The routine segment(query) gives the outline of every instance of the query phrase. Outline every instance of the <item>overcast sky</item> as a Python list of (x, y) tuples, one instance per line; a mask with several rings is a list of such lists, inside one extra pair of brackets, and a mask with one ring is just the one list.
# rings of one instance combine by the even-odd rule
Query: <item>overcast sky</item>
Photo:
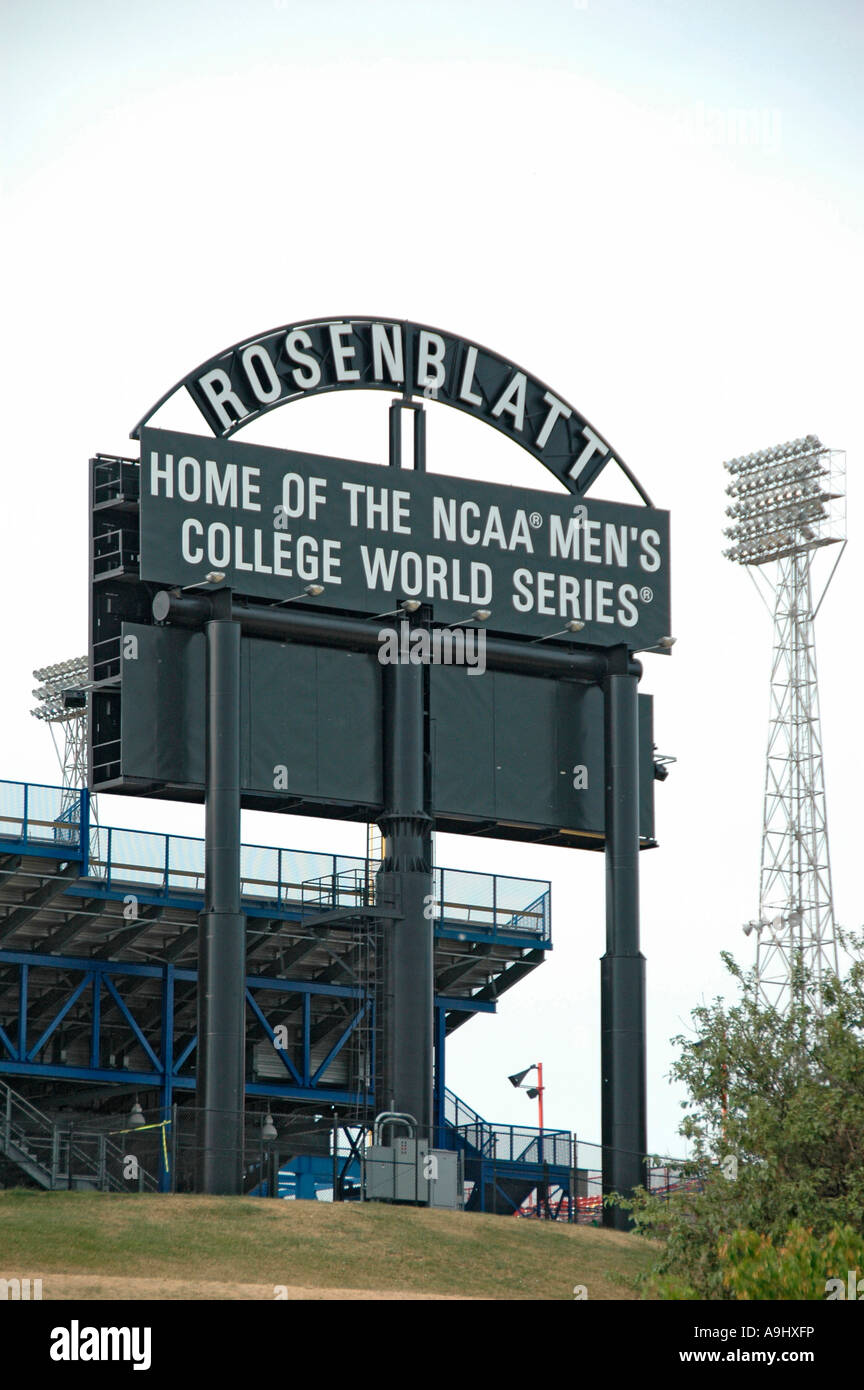
[[(727, 987), (719, 951), (753, 958), (740, 925), (756, 914), (771, 625), (745, 573), (723, 560), (723, 459), (811, 432), (848, 453), (850, 542), (817, 626), (836, 913), (846, 927), (862, 923), (859, 601), (862, 588), (861, 458), (862, 14), (859, 3), (765, 0), (557, 0), (439, 3), (149, 0), (7, 0), (3, 4), (3, 494), (0, 572), (6, 597), (6, 677), (3, 683), (3, 778), (54, 782), (57, 770), (48, 732), (29, 716), (32, 668), (85, 651), (87, 638), (87, 458), (96, 451), (135, 454), (128, 431), (175, 379), (232, 342), (302, 318), (367, 314), (421, 320), (488, 345), (547, 382), (596, 424), (672, 518), (674, 656), (645, 658), (643, 688), (654, 693), (657, 744), (679, 760), (657, 795), (658, 849), (643, 855), (643, 941), (648, 973), (650, 1147), (679, 1154), (680, 1095), (668, 1085), (669, 1037), (687, 1026), (690, 1008)], [(604, 948), (602, 856), (438, 836), (438, 863), (551, 879), (554, 947), (548, 962), (502, 1000), (497, 1018), (474, 1019), (449, 1044), (449, 1084), (488, 1118), (530, 1123), (532, 1104), (507, 1085), (506, 1074), (542, 1059), (548, 1085), (546, 1123), (599, 1139), (599, 960)], [(239, 437), (381, 463), (386, 445), (386, 395), (350, 393), (290, 405)], [(429, 469), (550, 488), (551, 476), (523, 450), (459, 413), (430, 405)], [(363, 852), (363, 828), (249, 813), (243, 836), (258, 843)], [(103, 798), (102, 822), (200, 833), (200, 810)]]

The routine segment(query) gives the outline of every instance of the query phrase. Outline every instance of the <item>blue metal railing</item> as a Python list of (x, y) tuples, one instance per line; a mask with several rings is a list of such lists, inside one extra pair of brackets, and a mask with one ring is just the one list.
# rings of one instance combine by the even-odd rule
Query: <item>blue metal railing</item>
[(484, 1122), (480, 1124), (458, 1126), (455, 1131), (459, 1144), (468, 1154), (497, 1164), (510, 1163), (526, 1166), (541, 1166), (570, 1167), (572, 1151), (572, 1136), (567, 1130), (542, 1130), (505, 1124)]
[(0, 840), (75, 847), (80, 846), (82, 818), (86, 824), (87, 792), (47, 785), (0, 780)]
[[(110, 888), (128, 887), (163, 895), (204, 892), (204, 839), (100, 825), (88, 833), (88, 795), (87, 791), (0, 780), (0, 840), (71, 853), (76, 849), (82, 860), (82, 873)], [(440, 867), (433, 869), (435, 920), (444, 933), (472, 932), (529, 940), (533, 944), (550, 944), (550, 885), (544, 881)], [(280, 908), (298, 906), (341, 907), (371, 899), (377, 863), (355, 856), (245, 844), (241, 846), (242, 893), (247, 900)]]
[(452, 1128), (457, 1129), (464, 1125), (484, 1125), (488, 1123), (473, 1108), (466, 1103), (449, 1088), (445, 1088), (444, 1118), (445, 1124)]
[[(107, 887), (136, 886), (158, 893), (202, 893), (204, 888), (205, 842), (201, 838), (107, 826), (101, 826), (93, 832), (90, 860), (90, 876), (103, 881)], [(365, 860), (353, 856), (244, 844), (241, 848), (241, 876), (243, 897), (278, 907), (302, 902), (304, 884), (314, 878), (340, 881), (339, 876), (348, 870), (365, 868)]]
[(498, 1163), (517, 1163), (530, 1166), (546, 1164), (567, 1167), (571, 1162), (572, 1136), (568, 1130), (538, 1128), (506, 1124), (487, 1121), (447, 1087), (445, 1091), (444, 1119), (446, 1127), (466, 1154)]

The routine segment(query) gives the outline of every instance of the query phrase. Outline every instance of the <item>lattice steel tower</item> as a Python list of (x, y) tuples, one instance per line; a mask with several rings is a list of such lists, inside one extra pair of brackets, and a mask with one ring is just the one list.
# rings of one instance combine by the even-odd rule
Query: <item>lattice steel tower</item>
[[(48, 725), (61, 768), (63, 795), (61, 816), (77, 812), (81, 790), (87, 783), (88, 677), (88, 658), (84, 656), (35, 670), (32, 675), (43, 684), (32, 692), (37, 703), (30, 713)], [(95, 806), (91, 800), (91, 827), (95, 827)], [(62, 745), (55, 734), (55, 727), (62, 737)]]
[[(731, 480), (725, 492), (730, 496), (727, 558), (745, 566), (773, 616), (774, 632), (758, 919), (744, 926), (745, 934), (757, 932), (757, 980), (763, 1000), (783, 1012), (792, 1000), (795, 961), (800, 959), (816, 980), (815, 1001), (818, 1007), (823, 977), (838, 970), (838, 938), (833, 906), (820, 722), (814, 622), (845, 547), (845, 454), (827, 449), (815, 436), (811, 436), (725, 462)], [(824, 548), (842, 543), (816, 595), (815, 562)]]

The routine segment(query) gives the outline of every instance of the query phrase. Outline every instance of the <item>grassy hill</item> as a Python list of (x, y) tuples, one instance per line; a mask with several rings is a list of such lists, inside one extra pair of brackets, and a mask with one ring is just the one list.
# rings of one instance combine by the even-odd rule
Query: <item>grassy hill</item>
[(193, 1196), (111, 1195), (14, 1189), (0, 1192), (0, 1277), (43, 1278), (43, 1299), (127, 1298), (132, 1299), (272, 1299), (278, 1295), (294, 1299), (391, 1299), (420, 1298), (573, 1300), (573, 1285), (586, 1285), (589, 1300), (635, 1298), (633, 1290), (617, 1280), (631, 1277), (651, 1264), (652, 1245), (640, 1237), (593, 1228), (496, 1216), (370, 1204), (339, 1204)]

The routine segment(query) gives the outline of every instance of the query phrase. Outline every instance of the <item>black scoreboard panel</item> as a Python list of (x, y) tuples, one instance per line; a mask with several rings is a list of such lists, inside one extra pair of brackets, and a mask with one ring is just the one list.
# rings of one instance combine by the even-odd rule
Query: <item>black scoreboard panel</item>
[[(382, 804), (381, 705), (381, 666), (368, 656), (335, 649), (244, 638), (241, 645), (241, 782), (244, 806), (366, 820)], [(120, 753), (113, 784), (102, 789), (189, 800), (203, 800), (205, 768), (205, 635), (178, 629), (124, 623), (120, 689)]]
[[(438, 830), (601, 849), (604, 831), (603, 694), (598, 685), (490, 671), (471, 676), (467, 667), (432, 665), (428, 668), (429, 764), (432, 809)], [(241, 645), (241, 788), (246, 807), (354, 820), (374, 820), (382, 808), (382, 667), (375, 656), (308, 644), (243, 637)], [(201, 632), (123, 622), (117, 685), (94, 694), (92, 789), (195, 801), (203, 800), (205, 765), (205, 636)], [(643, 844), (654, 842), (652, 697), (640, 696), (640, 833)], [(111, 761), (99, 756), (100, 739), (114, 750)]]
[[(432, 732), (433, 799), (438, 828), (514, 839), (552, 838), (557, 844), (602, 841), (605, 821), (604, 699), (597, 685), (489, 671), (480, 676), (469, 676), (464, 668), (436, 666), (430, 667), (430, 705)], [(652, 697), (640, 695), (640, 838), (654, 841)]]

